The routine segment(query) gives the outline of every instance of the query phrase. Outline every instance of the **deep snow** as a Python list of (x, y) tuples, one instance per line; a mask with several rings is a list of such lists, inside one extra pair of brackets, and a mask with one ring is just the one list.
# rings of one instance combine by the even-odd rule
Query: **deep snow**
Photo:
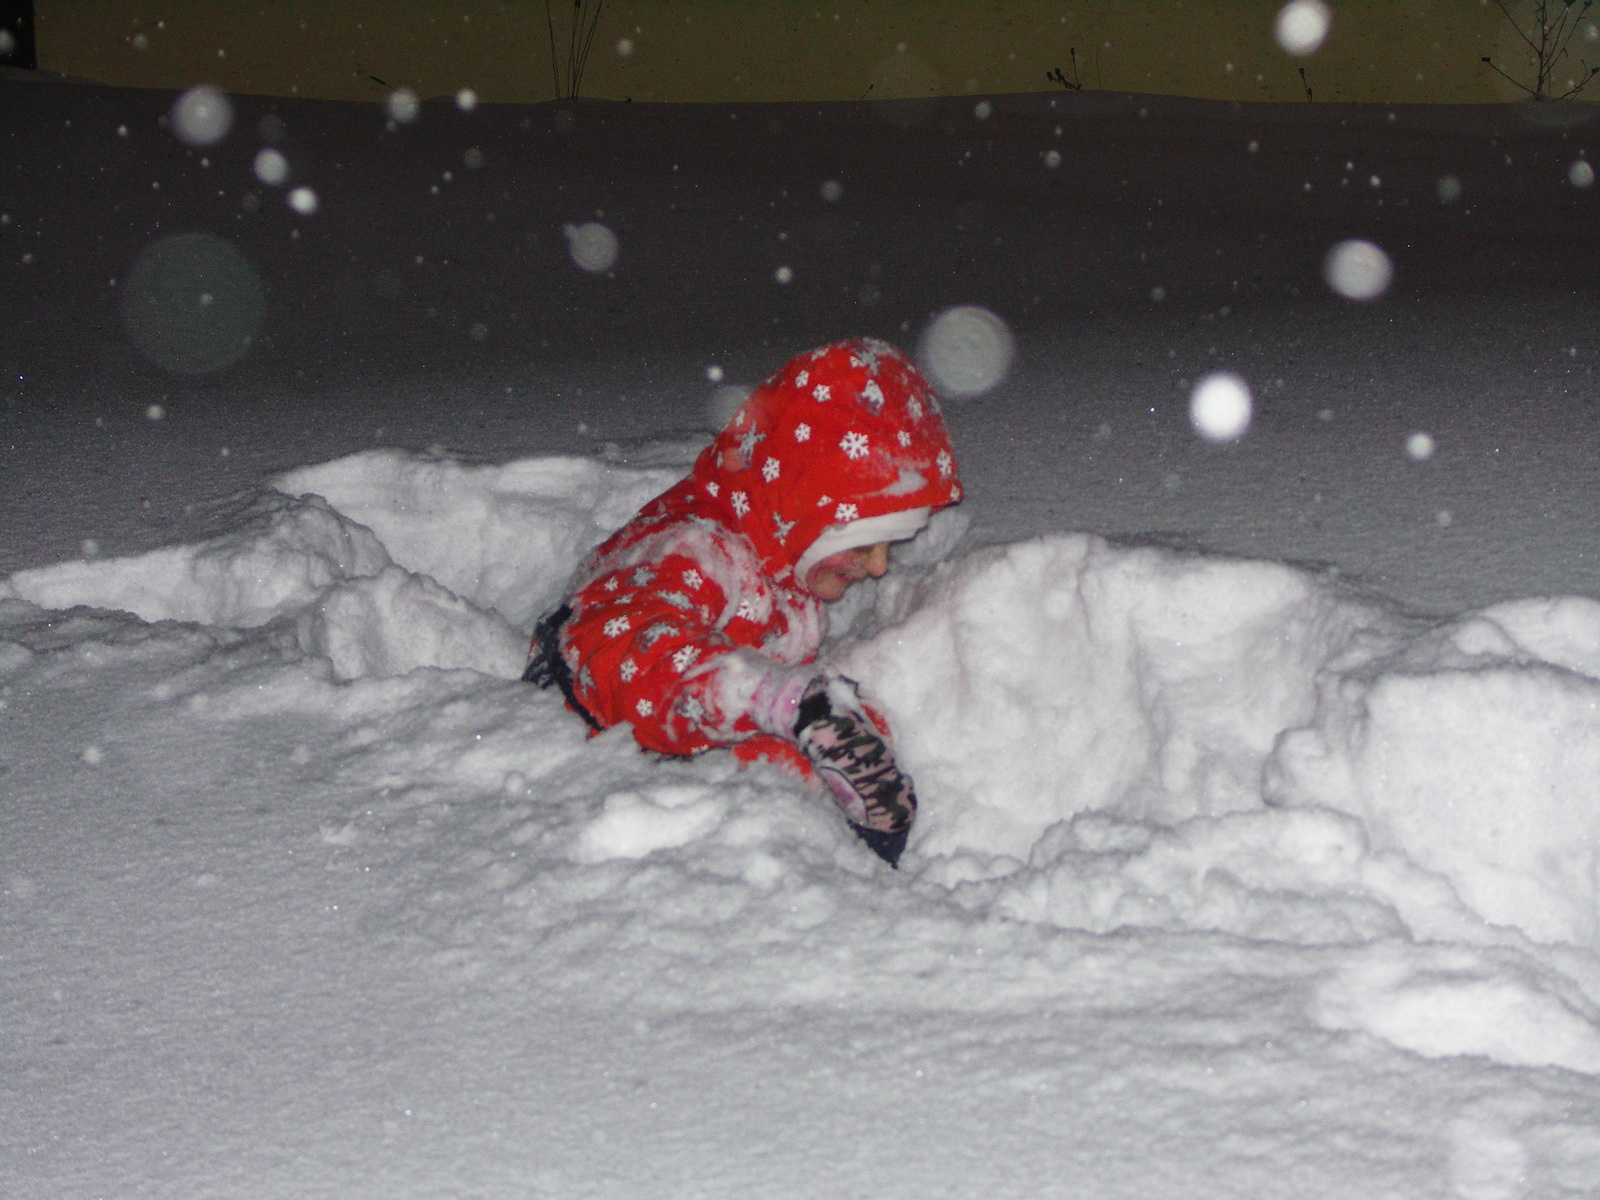
[[(1099, 95), (893, 107), (425, 109), (419, 124), (386, 131), (380, 108), (239, 100), (234, 135), (208, 152), (183, 147), (156, 123), (173, 97), (5, 81), (0, 118), (15, 156), (0, 199), (15, 254), (0, 267), (8, 325), (0, 597), (1, 1175), (8, 1195), (1593, 1196), (1600, 1184), (1600, 581), (1595, 572), (1594, 196), (1568, 179), (1596, 126), (1532, 124), (1516, 111), (1234, 106)], [(748, 383), (822, 339), (865, 331), (913, 346), (933, 311), (970, 301), (999, 311), (1018, 338), (1019, 362), (1000, 389), (947, 407), (969, 497), (836, 609), (830, 655), (881, 698), (924, 802), (904, 871), (889, 874), (792, 780), (717, 756), (657, 762), (617, 730), (592, 740), (553, 697), (516, 682), (528, 630), (583, 552), (679, 475), (706, 439), (718, 382)], [(229, 371), (188, 379), (140, 362), (121, 330), (116, 287), (144, 246), (174, 231), (226, 234), (267, 286), (265, 336)], [(1252, 385), (1255, 417), (1237, 445), (1212, 445), (1188, 426), (1189, 388), (1219, 366)], [(1395, 286), (1366, 306), (1330, 295), (1319, 274), (1328, 247), (1359, 234), (1394, 257)], [(318, 211), (298, 218), (251, 174), (267, 109)], [(595, 219), (619, 236), (613, 273), (580, 271), (562, 226)]]

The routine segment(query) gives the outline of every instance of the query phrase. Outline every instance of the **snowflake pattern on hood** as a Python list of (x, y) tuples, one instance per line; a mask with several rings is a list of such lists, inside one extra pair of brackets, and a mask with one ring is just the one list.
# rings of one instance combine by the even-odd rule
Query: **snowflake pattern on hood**
[(934, 511), (960, 500), (961, 491), (952, 450), (935, 394), (921, 373), (897, 348), (876, 339), (858, 339), (833, 344), (796, 357), (753, 392), (712, 445), (700, 455), (688, 482), (721, 507), (724, 521), (744, 534), (757, 549), (765, 575), (780, 581), (787, 579), (804, 552), (828, 526), (924, 507)]

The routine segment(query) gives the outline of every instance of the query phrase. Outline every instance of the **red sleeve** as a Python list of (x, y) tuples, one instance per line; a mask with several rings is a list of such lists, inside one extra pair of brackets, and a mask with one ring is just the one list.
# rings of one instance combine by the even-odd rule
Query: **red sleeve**
[(713, 738), (709, 731), (730, 728), (729, 715), (716, 710), (705, 665), (740, 645), (715, 627), (728, 601), (722, 588), (690, 557), (682, 553), (608, 572), (591, 581), (573, 598), (573, 614), (562, 630), (563, 650), (573, 671), (574, 691), (581, 704), (604, 725), (631, 724), (641, 746), (674, 755), (692, 754), (727, 741)]

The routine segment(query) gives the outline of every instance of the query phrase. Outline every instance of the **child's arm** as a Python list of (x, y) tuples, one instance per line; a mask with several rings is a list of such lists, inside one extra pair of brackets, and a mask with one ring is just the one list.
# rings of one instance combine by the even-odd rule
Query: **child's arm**
[(739, 650), (757, 638), (736, 640), (734, 622), (720, 622), (729, 601), (722, 587), (690, 555), (669, 554), (656, 561), (634, 564), (600, 575), (574, 596), (574, 613), (562, 631), (562, 650), (573, 671), (575, 697), (605, 726), (630, 723), (640, 744), (658, 752), (683, 755), (734, 742), (757, 731), (744, 713), (759, 674), (758, 657)]

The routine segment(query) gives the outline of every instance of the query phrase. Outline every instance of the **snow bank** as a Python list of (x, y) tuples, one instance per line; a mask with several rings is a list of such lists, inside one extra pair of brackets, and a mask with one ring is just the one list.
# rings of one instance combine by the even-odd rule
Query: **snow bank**
[(878, 602), (890, 629), (841, 655), (841, 665), (868, 682), (896, 720), (901, 748), (924, 792), (944, 798), (920, 823), (920, 851), (952, 860), (940, 866), (948, 879), (1006, 871), (983, 857), (1040, 865), (1040, 855), (1074, 840), (1056, 828), (1084, 811), (1160, 825), (1275, 806), (1333, 808), (1359, 817), (1372, 844), (1445, 876), (1474, 913), (1542, 940), (1600, 946), (1600, 603), (1577, 599), (1506, 604), (1438, 627), (1412, 622), (1293, 567), (1113, 546), (1088, 536), (1060, 536), (978, 552), (922, 578), (886, 586)]
[(1283, 803), (1327, 805), (1360, 816), (1374, 841), (1450, 878), (1466, 903), (1488, 920), (1521, 928), (1537, 940), (1600, 946), (1600, 603), (1571, 598), (1503, 604), (1417, 637), (1363, 667), (1322, 680), (1316, 721), (1286, 733), (1272, 764), (1271, 796)]
[(373, 531), (393, 560), (413, 573), (427, 576), (481, 608), (495, 610), (513, 626), (530, 629), (536, 618), (555, 597), (583, 554), (624, 523), (647, 501), (683, 476), (680, 469), (629, 469), (579, 457), (531, 458), (499, 466), (473, 466), (446, 458), (418, 457), (394, 450), (376, 450), (281, 475), (273, 485), (288, 495), (315, 494), (344, 516)]
[(870, 683), (896, 719), (899, 741), (925, 791), (962, 797), (962, 804), (929, 812), (920, 832), (923, 851), (945, 855), (979, 852), (1025, 860), (1045, 830), (1081, 811), (1102, 810), (1163, 823), (1260, 807), (1262, 766), (1280, 734), (1311, 719), (1316, 674), (1370, 638), (1385, 636), (1381, 614), (1337, 597), (1302, 571), (1277, 564), (1205, 558), (1153, 549), (1123, 549), (1086, 535), (1064, 535), (978, 551), (923, 579), (889, 580), (879, 600), (892, 630), (841, 655), (841, 666)]
[(591, 739), (554, 696), (515, 682), (531, 618), (555, 597), (580, 555), (678, 474), (561, 457), (485, 467), (377, 450), (282, 476), (276, 496), (223, 538), (124, 560), (71, 563), (12, 576), (0, 614), (0, 674), (43, 678), (44, 651), (76, 639), (87, 671), (132, 620), (42, 613), (81, 604), (189, 626), (147, 627), (149, 648), (219, 626), (228, 631), (184, 652), (151, 695), (209, 723), (317, 721), (329, 732), (320, 782), (359, 793), (362, 806), (319, 832), (329, 851), (409, 864), (401, 917), (451, 970), (693, 1007), (826, 1002), (1017, 1010), (1120, 980), (1157, 1001), (1260, 976), (1297, 1002), (1306, 1028), (1370, 1034), (1423, 1055), (1465, 1054), (1600, 1073), (1600, 849), (1600, 606), (1577, 600), (1522, 602), (1442, 623), (1415, 621), (1306, 570), (1060, 535), (938, 559), (960, 529), (944, 521), (854, 606), (869, 637), (843, 640), (832, 653), (887, 709), (924, 806), (903, 872), (890, 876), (846, 834), (833, 810), (769, 767), (740, 772), (725, 754), (667, 763), (639, 753), (624, 728)]
[(533, 618), (556, 596), (579, 557), (678, 476), (673, 470), (621, 468), (577, 458), (533, 459), (493, 468), (378, 449), (283, 475), (235, 530), (197, 545), (172, 547), (124, 558), (70, 562), (14, 574), (3, 593), (52, 610), (78, 606), (127, 611), (143, 619), (248, 629), (290, 619), (302, 649), (327, 659), (338, 679), (400, 675), (420, 667), (467, 669), (504, 677), (520, 674)]
[(373, 574), (389, 564), (389, 557), (371, 531), (357, 526), (322, 502), (268, 498), (234, 531), (197, 545), (171, 547), (132, 557), (71, 562), (16, 573), (9, 579), (10, 594), (51, 610), (83, 606), (128, 611), (147, 621), (175, 620), (215, 626), (252, 628), (304, 609), (326, 588), (340, 580)]

